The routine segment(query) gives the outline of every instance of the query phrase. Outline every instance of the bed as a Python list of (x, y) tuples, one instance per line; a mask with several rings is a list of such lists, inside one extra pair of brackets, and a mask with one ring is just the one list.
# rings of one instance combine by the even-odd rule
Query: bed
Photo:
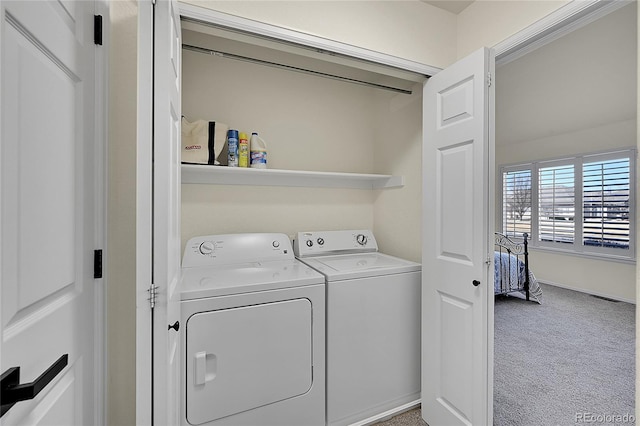
[(495, 267), (494, 284), (495, 295), (505, 295), (513, 293), (520, 293), (524, 295), (527, 301), (533, 300), (541, 304), (542, 296), (542, 291), (534, 275), (529, 267), (528, 250), (528, 233), (523, 233), (523, 242), (517, 242), (505, 235), (500, 233), (495, 233), (495, 246), (494, 263)]

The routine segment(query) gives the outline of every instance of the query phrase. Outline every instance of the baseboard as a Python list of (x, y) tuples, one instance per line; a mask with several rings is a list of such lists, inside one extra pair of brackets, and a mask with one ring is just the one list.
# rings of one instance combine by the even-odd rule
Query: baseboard
[[(583, 293), (596, 296), (603, 297), (614, 300), (628, 303), (636, 305), (636, 299), (628, 299), (606, 293), (590, 291), (586, 290), (586, 289), (574, 287), (566, 285), (545, 280), (539, 280), (538, 281), (539, 283), (566, 289)], [(543, 296), (544, 299), (544, 293)]]
[(420, 405), (421, 401), (420, 399), (407, 403), (395, 408), (391, 409), (379, 414), (357, 422), (350, 425), (351, 426), (364, 426), (371, 425), (375, 423), (387, 420), (402, 413), (410, 410)]

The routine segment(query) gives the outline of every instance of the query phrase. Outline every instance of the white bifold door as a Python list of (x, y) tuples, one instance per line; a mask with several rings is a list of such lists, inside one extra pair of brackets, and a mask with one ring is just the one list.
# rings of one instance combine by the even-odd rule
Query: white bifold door
[(137, 272), (138, 276), (137, 335), (137, 424), (180, 425), (179, 391), (180, 357), (180, 339), (185, 325), (180, 324), (179, 287), (181, 272), (180, 197), (181, 73), (181, 30), (178, 3), (173, 0), (158, 0), (153, 3), (149, 1), (139, 2), (138, 32), (140, 44), (138, 85), (140, 102), (139, 113), (137, 195)]
[(181, 57), (182, 53), (180, 20), (177, 2), (162, 0), (155, 3), (154, 83), (153, 194), (153, 282), (158, 288), (159, 302), (154, 309), (153, 318), (153, 369), (155, 388), (163, 391), (154, 393), (154, 424), (178, 425), (180, 420), (179, 400), (180, 384), (180, 330), (179, 287), (181, 268), (180, 201), (181, 97)]
[(491, 49), (481, 49), (435, 75), (425, 84), (423, 102), (423, 276), (422, 297), (422, 416), (430, 426), (476, 425), (481, 426), (492, 424), (493, 374), (493, 294), (492, 253), (493, 216), (490, 202), (493, 198), (494, 165), (493, 114), (494, 88), (490, 81), (494, 60)]
[(1, 115), (0, 174), (0, 302), (1, 332), (0, 369), (2, 373), (2, 414), (0, 425), (86, 425), (98, 423), (95, 383), (101, 368), (94, 352), (96, 316), (96, 281), (94, 277), (94, 251), (98, 234), (96, 216), (95, 91), (94, 1), (6, 1), (0, 2), (0, 111)]

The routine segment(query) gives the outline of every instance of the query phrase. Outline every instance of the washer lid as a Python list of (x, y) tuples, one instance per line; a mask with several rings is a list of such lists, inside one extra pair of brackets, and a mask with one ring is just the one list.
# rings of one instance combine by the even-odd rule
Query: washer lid
[(336, 255), (334, 256), (323, 256), (303, 259), (301, 260), (326, 276), (328, 281), (337, 281), (341, 280), (394, 274), (418, 271), (421, 271), (421, 265), (417, 263), (406, 260), (381, 253), (375, 252), (373, 253)]
[(281, 261), (257, 262), (209, 267), (182, 268), (181, 300), (188, 300), (225, 295), (237, 294), (318, 284), (323, 284), (325, 281), (324, 277), (312, 269), (295, 259)]

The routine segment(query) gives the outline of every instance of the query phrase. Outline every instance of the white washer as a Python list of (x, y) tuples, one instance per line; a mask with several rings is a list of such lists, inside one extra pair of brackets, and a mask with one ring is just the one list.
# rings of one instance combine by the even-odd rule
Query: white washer
[(327, 288), (327, 425), (363, 424), (419, 403), (420, 395), (420, 373), (421, 335), (420, 331), (421, 287), (421, 265), (377, 252), (377, 245), (371, 230), (346, 231), (299, 232), (294, 241), (294, 250), (298, 258), (325, 276)]
[(294, 258), (289, 238), (283, 234), (229, 234), (191, 238), (185, 248), (181, 294), (181, 313), (184, 330), (182, 342), (182, 425), (265, 425), (282, 426), (325, 425), (325, 278)]

